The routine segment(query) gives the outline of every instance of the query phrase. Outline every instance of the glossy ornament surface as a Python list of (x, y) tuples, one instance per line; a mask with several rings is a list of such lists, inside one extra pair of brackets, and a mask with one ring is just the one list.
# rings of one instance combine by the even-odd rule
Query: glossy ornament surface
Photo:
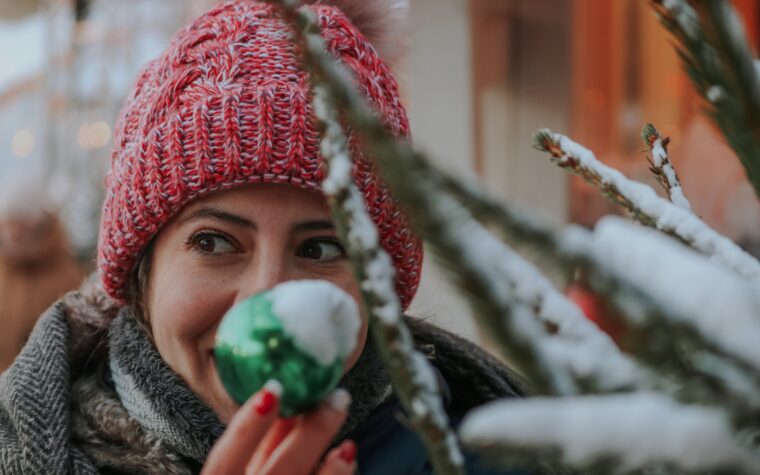
[[(278, 287), (250, 297), (233, 307), (224, 317), (217, 332), (215, 351), (216, 366), (224, 386), (235, 401), (242, 404), (270, 380), (278, 380), (283, 388), (280, 404), (280, 415), (287, 417), (305, 412), (319, 404), (338, 385), (349, 351), (336, 351), (342, 345), (340, 341), (331, 342), (325, 335), (345, 339), (345, 327), (357, 326), (353, 334), (353, 344), (342, 347), (353, 349), (358, 331), (358, 312), (350, 296), (333, 285), (320, 281), (298, 281), (285, 288), (288, 292), (278, 291)], [(300, 299), (304, 299), (302, 306), (287, 302), (287, 315), (278, 315), (275, 303), (277, 299)], [(302, 321), (294, 321), (293, 311), (303, 311)], [(319, 352), (319, 346), (336, 345)], [(336, 323), (341, 324), (338, 328), (323, 328)], [(308, 341), (309, 335), (322, 340)], [(329, 361), (325, 361), (324, 355), (328, 356)]]

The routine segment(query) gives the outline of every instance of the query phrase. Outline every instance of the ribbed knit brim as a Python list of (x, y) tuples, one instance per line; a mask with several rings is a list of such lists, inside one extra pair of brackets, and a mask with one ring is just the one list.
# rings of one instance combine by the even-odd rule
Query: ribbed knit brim
[[(104, 288), (116, 301), (124, 302), (128, 280), (143, 250), (165, 224), (192, 200), (213, 192), (251, 183), (283, 183), (318, 191), (326, 170), (319, 149), (320, 136), (310, 101), (308, 77), (300, 61), (294, 34), (279, 8), (252, 0), (236, 0), (220, 5), (180, 32), (162, 56), (146, 65), (125, 104), (117, 124), (111, 170), (107, 178), (99, 244), (98, 265)], [(409, 135), (408, 119), (399, 99), (398, 86), (387, 64), (338, 8), (324, 5), (307, 6), (316, 12), (330, 51), (354, 73), (358, 86), (393, 133), (401, 138)], [(395, 287), (405, 309), (418, 288), (422, 261), (422, 244), (410, 231), (407, 220), (372, 166), (354, 146), (354, 176), (397, 272)]]

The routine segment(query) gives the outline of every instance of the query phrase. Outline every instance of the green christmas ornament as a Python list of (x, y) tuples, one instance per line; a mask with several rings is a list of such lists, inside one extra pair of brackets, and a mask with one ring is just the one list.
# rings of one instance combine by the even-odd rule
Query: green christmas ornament
[(342, 374), (346, 359), (354, 351), (361, 322), (355, 300), (340, 288), (326, 281), (301, 280), (283, 283), (268, 291), (254, 295), (234, 306), (224, 317), (217, 332), (215, 348), (215, 361), (222, 383), (236, 402), (242, 404), (270, 380), (277, 380), (283, 387), (280, 403), (280, 416), (287, 417), (302, 413), (318, 405), (336, 386)]

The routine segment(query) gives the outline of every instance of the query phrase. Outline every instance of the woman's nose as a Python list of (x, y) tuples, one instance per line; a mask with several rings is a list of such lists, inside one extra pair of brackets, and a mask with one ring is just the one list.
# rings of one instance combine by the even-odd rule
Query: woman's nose
[(270, 289), (280, 283), (293, 279), (293, 276), (284, 253), (277, 249), (272, 249), (262, 248), (251, 261), (243, 276), (242, 291), (241, 299)]

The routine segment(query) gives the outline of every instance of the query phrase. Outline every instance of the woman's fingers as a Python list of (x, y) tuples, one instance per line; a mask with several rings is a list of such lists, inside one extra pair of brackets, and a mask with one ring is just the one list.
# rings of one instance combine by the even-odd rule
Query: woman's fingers
[(276, 420), (278, 412), (279, 400), (282, 390), (279, 383), (272, 381), (248, 400), (244, 406), (236, 413), (222, 436), (212, 449), (204, 465), (202, 473), (206, 475), (215, 474), (238, 474), (243, 473), (250, 460), (252, 455)]
[(324, 460), (317, 475), (353, 475), (356, 471), (356, 444), (352, 441), (348, 440), (330, 451)]
[(320, 408), (298, 419), (287, 420), (277, 419), (278, 403), (281, 387), (277, 384), (267, 386), (253, 397), (238, 411), (225, 432), (210, 453), (202, 474), (238, 474), (243, 472), (253, 474), (301, 475), (313, 473), (317, 467), (320, 475), (348, 475), (354, 473), (356, 449), (355, 443), (348, 441), (330, 451), (320, 465), (320, 459), (344, 422), (350, 402), (350, 397), (346, 391), (341, 389), (334, 392)]
[(350, 404), (350, 395), (343, 389), (337, 389), (321, 407), (305, 415), (273, 452), (260, 470), (245, 472), (249, 474), (284, 475), (302, 475), (312, 473), (319, 465), (320, 460), (342, 425), (347, 415), (347, 411)]
[(277, 447), (281, 443), (297, 424), (297, 418), (290, 418), (286, 419), (277, 419), (257, 448), (247, 467), (248, 473), (258, 473), (261, 468), (266, 462)]

